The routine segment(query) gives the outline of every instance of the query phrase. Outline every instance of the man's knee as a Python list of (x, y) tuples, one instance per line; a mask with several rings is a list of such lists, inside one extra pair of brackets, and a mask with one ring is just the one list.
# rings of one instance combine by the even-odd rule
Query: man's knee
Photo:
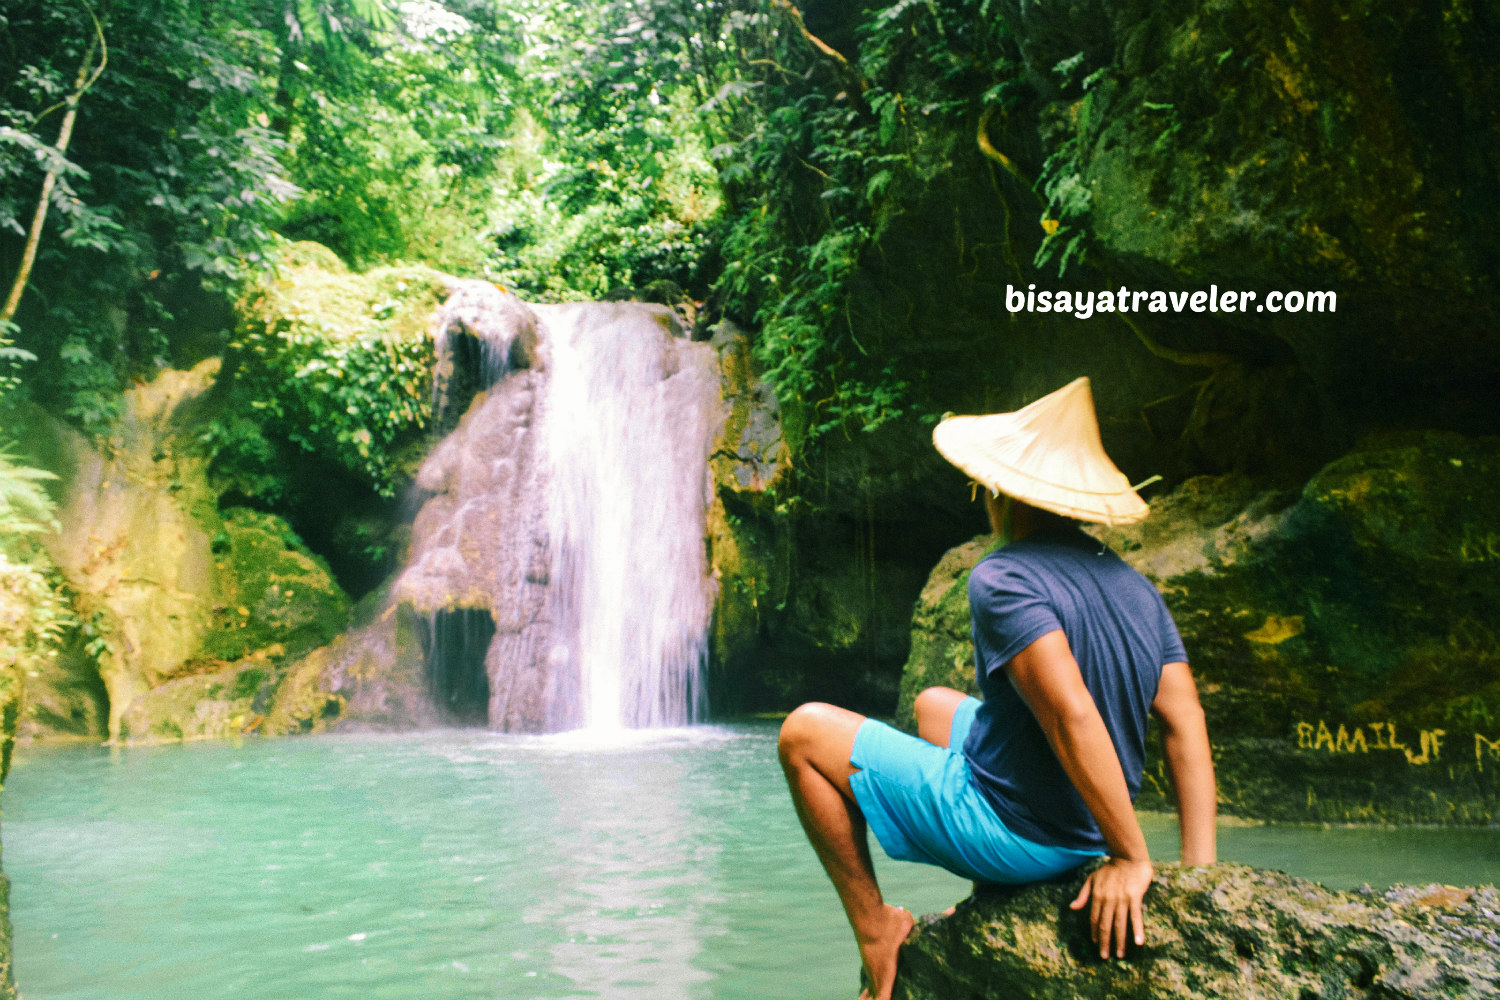
[(939, 746), (949, 745), (952, 719), (958, 707), (968, 697), (965, 693), (952, 688), (938, 686), (925, 689), (917, 695), (913, 706), (920, 737)]
[(937, 714), (950, 715), (967, 696), (964, 692), (949, 687), (935, 686), (924, 689), (917, 695), (914, 704), (914, 713), (919, 716)]
[(783, 764), (816, 742), (821, 732), (827, 728), (833, 706), (823, 703), (804, 703), (787, 715), (781, 728), (778, 744), (778, 751)]

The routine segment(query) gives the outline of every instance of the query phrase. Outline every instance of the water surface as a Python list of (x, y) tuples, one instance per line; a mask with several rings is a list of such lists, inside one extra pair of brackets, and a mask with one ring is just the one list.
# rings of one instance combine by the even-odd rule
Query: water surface
[[(511, 998), (649, 1000), (791, 997), (846, 1000), (857, 992), (857, 961), (842, 913), (795, 820), (774, 757), (775, 728), (770, 724), (625, 734), (603, 744), (574, 736), (530, 738), (467, 730), (110, 750), (90, 747), (22, 752), (4, 792), (4, 867), (11, 877), (17, 980), (27, 1000), (137, 1000), (195, 996), (261, 998)], [(1467, 884), (1500, 880), (1500, 832), (1492, 830), (1329, 830), (1301, 827), (1225, 827), (1220, 833), (1223, 858), (1280, 868), (1339, 887), (1434, 881)], [(943, 909), (969, 893), (968, 883), (934, 869), (888, 861), (876, 853), (887, 897), (920, 913)], [(1145, 818), (1154, 854), (1176, 857), (1170, 819)]]

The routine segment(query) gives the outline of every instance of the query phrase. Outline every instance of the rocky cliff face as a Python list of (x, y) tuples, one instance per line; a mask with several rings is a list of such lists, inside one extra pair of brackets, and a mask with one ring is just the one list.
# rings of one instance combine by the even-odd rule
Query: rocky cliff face
[(206, 361), (190, 371), (169, 371), (125, 394), (120, 425), (113, 439), (97, 444), (60, 424), (43, 420), (33, 445), (60, 475), (59, 530), (45, 542), (68, 586), (76, 628), (62, 655), (35, 663), (26, 678), (19, 722), (23, 738), (87, 738), (144, 741), (227, 736), (254, 729), (269, 706), (285, 661), (335, 636), (348, 622), (348, 600), (323, 562), (311, 554), (281, 518), (239, 507), (220, 511), (195, 428), (218, 369), (217, 361)]
[(952, 916), (923, 918), (902, 949), (894, 997), (898, 1000), (979, 1000), (1010, 996), (1055, 1000), (1095, 997), (1141, 1000), (1235, 997), (1381, 997), (1399, 1000), (1494, 997), (1500, 989), (1500, 896), (1493, 887), (1462, 889), (1444, 886), (1396, 887), (1386, 892), (1336, 892), (1290, 876), (1233, 865), (1206, 868), (1161, 868), (1146, 898), (1145, 945), (1129, 947), (1125, 960), (1099, 960), (1083, 915), (1068, 909), (1082, 878), (1011, 889), (990, 887), (959, 904)]
[[(813, 30), (904, 102), (902, 154), (926, 180), (873, 209), (879, 245), (862, 256), (845, 318), (864, 349), (905, 380), (913, 410), (968, 413), (1012, 410), (1083, 374), (1093, 378), (1105, 446), (1134, 482), (1160, 472), (1172, 489), (1196, 476), (1240, 473), (1291, 491), (1374, 432), (1433, 429), (1480, 437), (1500, 432), (1492, 400), (1500, 390), (1500, 247), (1500, 112), (1483, 95), (1496, 91), (1500, 24), (1490, 6), (1463, 1), (1416, 5), (1387, 0), (1348, 3), (1091, 0), (1075, 3), (930, 4), (931, 18), (913, 19), (922, 45), (954, 52), (949, 80), (911, 60), (885, 61), (874, 34), (857, 31), (859, 6), (835, 0), (799, 4)], [(821, 642), (804, 658), (786, 641), (778, 664), (807, 663), (766, 685), (767, 700), (825, 697), (876, 712), (890, 711), (867, 691), (886, 695), (900, 646), (882, 641), (885, 605), (851, 600), (838, 575), (876, 552), (876, 591), (913, 599), (940, 552), (985, 527), (963, 479), (933, 454), (926, 424), (911, 418), (869, 433), (829, 434), (812, 455), (800, 455), (780, 503), (791, 516), (746, 518), (790, 553), (790, 586), (778, 589), (773, 635)], [(1337, 311), (1092, 314), (1010, 312), (1006, 288), (1046, 290), (1256, 290), (1261, 306), (1270, 291), (1335, 292)], [(942, 24), (976, 16), (1005, 19), (1016, 65), (996, 69), (992, 92), (960, 92), (950, 80), (980, 69), (975, 50)], [(1065, 275), (1031, 262), (1046, 239), (1077, 243)], [(835, 665), (857, 634), (868, 666), (859, 674)], [(965, 107), (958, 120), (924, 109)], [(841, 680), (819, 686), (822, 669)], [(871, 17), (900, 18), (903, 6)], [(1005, 169), (984, 146), (1007, 156)]]
[(1482, 385), (1494, 386), (1500, 360), (1493, 337), (1500, 247), (1493, 222), (1500, 211), (1500, 111), (1479, 96), (1500, 86), (1500, 69), (1485, 55), (1500, 34), (1493, 9), (1461, 0), (1425, 6), (1391, 2), (1269, 4), (1250, 0), (1213, 5), (1097, 0), (1058, 7), (1010, 0), (1003, 5), (1037, 100), (1023, 117), (1035, 125), (1049, 180), (1072, 182), (1080, 195), (1062, 221), (1080, 233), (1101, 278), (1151, 287), (1185, 284), (1262, 289), (1324, 289), (1338, 292), (1337, 313), (1222, 312), (1184, 320), (1147, 314), (1137, 319), (1142, 345), (1208, 370), (1209, 380), (1195, 389), (1184, 429), (1205, 461), (1250, 460), (1265, 468), (1297, 465), (1299, 449), (1321, 463), (1370, 427), (1427, 426), (1494, 432)]
[[(1373, 443), (1326, 466), (1298, 494), (1265, 489), (1237, 477), (1196, 478), (1155, 504), (1145, 523), (1099, 534), (1162, 590), (1184, 637), (1208, 714), (1224, 811), (1263, 818), (1339, 821), (1491, 822), (1500, 806), (1500, 690), (1490, 635), (1500, 612), (1500, 559), (1494, 555), (1493, 527), (1500, 512), (1495, 440), (1420, 435)], [(968, 636), (967, 572), (986, 550), (984, 538), (951, 551), (934, 571), (914, 613), (912, 651), (903, 679), (900, 718), (910, 727), (912, 700), (920, 689), (937, 683), (973, 691), (973, 652)], [(1141, 802), (1160, 808), (1172, 802), (1159, 756), (1149, 768)]]

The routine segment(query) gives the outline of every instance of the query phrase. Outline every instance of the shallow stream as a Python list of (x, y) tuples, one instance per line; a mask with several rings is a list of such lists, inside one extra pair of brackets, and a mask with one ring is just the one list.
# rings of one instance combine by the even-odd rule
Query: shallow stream
[[(775, 726), (757, 724), (620, 734), (604, 744), (581, 736), (513, 737), (473, 729), (112, 750), (94, 747), (21, 751), (4, 792), (4, 869), (11, 878), (17, 980), (26, 1000), (138, 1000), (183, 997), (230, 997), (254, 1000), (517, 998), (636, 1000), (806, 998), (847, 1000), (857, 992), (857, 961), (842, 913), (797, 824), (775, 763)], [(1221, 858), (1285, 870), (1338, 887), (1438, 881), (1466, 885), (1500, 880), (1500, 830), (1330, 829), (1225, 825), (1220, 832)], [(968, 883), (936, 870), (883, 859), (876, 863), (888, 898), (920, 913), (943, 909), (969, 893)], [(1146, 817), (1154, 854), (1175, 858), (1175, 827), (1166, 817)]]

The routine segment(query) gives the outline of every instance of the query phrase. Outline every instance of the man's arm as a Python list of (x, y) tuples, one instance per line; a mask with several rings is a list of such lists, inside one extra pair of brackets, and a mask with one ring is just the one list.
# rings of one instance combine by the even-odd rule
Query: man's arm
[(1205, 719), (1190, 670), (1186, 663), (1177, 662), (1164, 665), (1157, 694), (1151, 709), (1162, 725), (1165, 758), (1176, 796), (1181, 837), (1181, 860), (1184, 865), (1210, 865), (1216, 862), (1216, 783)]
[(1097, 823), (1111, 853), (1110, 861), (1090, 875), (1072, 906), (1090, 905), (1091, 934), (1103, 957), (1108, 957), (1112, 941), (1117, 956), (1123, 957), (1126, 937), (1133, 926), (1135, 943), (1144, 943), (1142, 900), (1153, 874), (1145, 839), (1136, 818), (1121, 765), (1105, 724), (1088, 690), (1063, 632), (1059, 629), (1042, 636), (1014, 657), (1006, 667), (1011, 681), (1037, 719), (1055, 754)]

